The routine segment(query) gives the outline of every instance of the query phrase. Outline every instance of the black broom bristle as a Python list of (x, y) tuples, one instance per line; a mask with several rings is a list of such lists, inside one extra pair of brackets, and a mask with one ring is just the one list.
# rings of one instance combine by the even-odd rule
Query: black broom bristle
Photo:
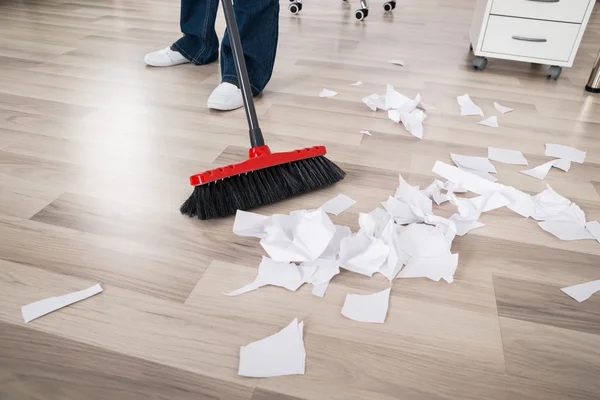
[(223, 217), (234, 214), (238, 209), (245, 210), (279, 201), (303, 193), (331, 185), (343, 179), (346, 174), (334, 163), (323, 156), (319, 156), (270, 167), (195, 186), (192, 194), (182, 205), (180, 209), (181, 213), (190, 217), (196, 217), (202, 220)]

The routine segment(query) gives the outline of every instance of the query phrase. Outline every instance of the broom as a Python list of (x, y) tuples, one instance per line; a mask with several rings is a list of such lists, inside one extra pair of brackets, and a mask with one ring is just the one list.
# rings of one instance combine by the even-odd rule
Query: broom
[(249, 128), (250, 146), (248, 160), (196, 174), (190, 177), (190, 182), (194, 189), (192, 194), (182, 205), (180, 209), (182, 214), (205, 220), (235, 214), (238, 209), (245, 210), (275, 202), (336, 183), (344, 178), (345, 172), (325, 157), (326, 149), (323, 145), (286, 152), (272, 153), (264, 141), (256, 114), (237, 24), (233, 8), (232, 0), (222, 0), (225, 17)]

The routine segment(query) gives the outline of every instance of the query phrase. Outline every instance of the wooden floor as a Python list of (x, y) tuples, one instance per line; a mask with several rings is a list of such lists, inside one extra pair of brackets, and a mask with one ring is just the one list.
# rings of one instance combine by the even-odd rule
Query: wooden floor
[[(188, 176), (212, 166), (245, 158), (247, 144), (244, 112), (218, 113), (206, 109), (206, 97), (220, 80), (218, 64), (161, 69), (144, 67), (143, 55), (178, 39), (178, 0), (0, 0), (0, 400), (190, 399), (495, 399), (599, 399), (600, 389), (600, 294), (579, 305), (558, 288), (600, 278), (600, 244), (594, 241), (562, 242), (506, 208), (482, 216), (487, 225), (453, 242), (461, 261), (453, 284), (418, 279), (394, 281), (388, 321), (383, 325), (356, 323), (339, 314), (346, 293), (372, 293), (389, 285), (381, 275), (371, 279), (345, 271), (334, 279), (324, 299), (312, 297), (307, 286), (295, 293), (271, 286), (233, 299), (220, 294), (253, 280), (262, 251), (256, 240), (232, 234), (232, 218), (203, 223), (178, 215), (178, 205), (189, 193)], [(359, 201), (355, 207), (332, 220), (356, 228), (358, 212), (370, 211), (395, 190), (399, 171), (413, 184), (430, 184), (434, 160), (449, 161), (448, 153), (486, 155), (487, 145), (521, 149), (533, 165), (541, 164), (546, 141), (572, 145), (588, 151), (587, 161), (565, 173), (553, 169), (544, 183), (519, 173), (519, 166), (498, 165), (500, 182), (535, 194), (548, 184), (582, 206), (589, 220), (600, 219), (600, 98), (582, 90), (600, 45), (600, 10), (594, 12), (575, 64), (556, 83), (545, 80), (545, 67), (491, 60), (485, 73), (471, 70), (468, 34), (474, 0), (400, 0), (394, 15), (383, 15), (380, 1), (372, 0), (371, 16), (363, 23), (356, 22), (350, 9), (335, 1), (306, 1), (300, 17), (291, 16), (282, 0), (279, 51), (273, 79), (256, 105), (268, 140), (275, 151), (325, 143), (332, 158), (349, 173), (338, 186), (258, 210), (267, 214), (316, 207), (340, 191)], [(306, 375), (259, 380), (237, 377), (239, 346), (276, 332), (297, 317), (305, 321)], [(388, 82), (407, 95), (421, 94), (424, 101), (437, 107), (426, 120), (424, 140), (418, 141), (381, 113), (373, 113), (359, 101), (364, 95), (383, 92)], [(20, 314), (21, 305), (91, 286), (101, 282), (104, 293), (25, 325)], [(455, 97), (466, 92), (492, 116), (494, 100), (517, 110), (501, 117), (499, 130), (477, 125), (478, 118), (460, 117)], [(316, 97), (324, 87), (340, 93), (333, 100)], [(386, 63), (390, 59), (405, 59), (404, 68)], [(372, 137), (362, 136), (358, 130), (371, 130)], [(364, 86), (348, 86), (359, 79)]]

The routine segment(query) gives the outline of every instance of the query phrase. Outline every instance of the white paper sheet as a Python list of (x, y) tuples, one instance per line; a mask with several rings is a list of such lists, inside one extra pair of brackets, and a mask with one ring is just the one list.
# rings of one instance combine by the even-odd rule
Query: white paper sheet
[(311, 262), (302, 263), (299, 268), (302, 273), (302, 278), (305, 283), (313, 284), (312, 294), (319, 297), (323, 297), (328, 287), (329, 283), (334, 276), (340, 273), (339, 262), (334, 259), (318, 259)]
[(326, 89), (324, 89), (320, 92), (319, 97), (324, 98), (328, 98), (336, 96), (338, 93), (334, 91)]
[(502, 195), (501, 193), (496, 192), (489, 195), (485, 195), (476, 197), (469, 200), (482, 212), (487, 212), (492, 211), (499, 208), (507, 206), (511, 204), (511, 200)]
[(477, 123), (480, 125), (484, 125), (489, 127), (498, 128), (499, 126), (498, 120), (497, 116), (492, 116), (485, 119)]
[(390, 288), (370, 295), (347, 294), (341, 313), (348, 318), (359, 322), (378, 323), (384, 323), (386, 318), (389, 304)]
[(400, 272), (397, 276), (397, 278), (427, 278), (436, 281), (436, 282), (442, 279), (449, 283), (453, 283), (453, 277), (458, 265), (458, 254), (451, 254), (437, 257), (414, 257), (410, 259), (405, 267)]
[(387, 111), (388, 109), (386, 106), (386, 96), (379, 95), (375, 94), (363, 97), (361, 101), (365, 104), (373, 111), (377, 111), (378, 109), (385, 110)]
[(545, 156), (552, 157), (569, 160), (578, 163), (583, 163), (585, 160), (586, 152), (579, 150), (575, 148), (563, 145), (555, 144), (546, 144)]
[(394, 109), (398, 110), (402, 112), (411, 112), (417, 108), (421, 101), (421, 97), (418, 93), (415, 98), (412, 99), (396, 91), (392, 85), (386, 85), (386, 109)]
[(490, 173), (473, 169), (467, 168), (460, 166), (458, 166), (458, 168), (464, 171), (478, 176), (482, 178), (491, 182), (497, 182), (498, 180), (495, 176), (490, 174)]
[(493, 104), (497, 111), (498, 111), (503, 114), (513, 111), (514, 111), (514, 109), (507, 107), (503, 106), (496, 102), (493, 103)]
[(508, 208), (527, 218), (534, 213), (535, 205), (531, 196), (514, 188), (491, 182), (473, 174), (439, 161), (437, 161), (432, 171), (435, 173), (452, 182), (458, 183), (466, 189), (477, 194), (483, 195), (498, 192), (512, 201)]
[(566, 212), (571, 204), (570, 200), (562, 196), (556, 192), (547, 184), (547, 189), (533, 197), (533, 200), (535, 204), (535, 210), (531, 217), (537, 220), (543, 220), (552, 219), (552, 217)]
[(582, 302), (590, 298), (596, 292), (600, 291), (600, 279), (576, 285), (560, 289), (563, 291), (563, 292), (577, 301)]
[(258, 274), (254, 281), (234, 291), (223, 293), (227, 296), (236, 296), (250, 292), (264, 286), (270, 285), (282, 287), (291, 291), (295, 291), (305, 282), (302, 274), (302, 270), (296, 265), (292, 263), (282, 262), (276, 262), (264, 256), (258, 268)]
[(365, 130), (361, 130), (360, 133), (366, 135), (371, 136), (373, 135), (369, 132), (371, 131)]
[(468, 94), (457, 97), (457, 101), (461, 109), (461, 116), (479, 115), (483, 117), (484, 115), (483, 111), (471, 100)]
[(303, 339), (303, 322), (298, 323), (298, 319), (294, 319), (288, 326), (275, 334), (265, 338), (240, 347), (240, 357), (238, 373), (240, 376), (260, 378), (289, 375), (304, 374), (306, 355)]
[(450, 156), (452, 160), (458, 167), (462, 167), (467, 169), (491, 173), (497, 173), (495, 166), (485, 157), (480, 157), (460, 155), (451, 153)]
[(446, 237), (437, 227), (424, 224), (410, 224), (401, 233), (399, 238), (400, 248), (412, 258), (428, 258), (445, 256), (450, 254), (451, 241), (446, 238)]
[(422, 111), (418, 109), (416, 109), (410, 112), (400, 112), (400, 119), (406, 130), (419, 139), (423, 139), (423, 122), (426, 118), (426, 114)]
[(519, 172), (533, 177), (541, 180), (545, 179), (546, 176), (552, 167), (556, 167), (564, 171), (568, 171), (570, 167), (570, 161), (565, 159), (559, 159), (555, 160), (549, 161), (543, 164), (528, 170), (523, 170)]
[(266, 224), (272, 219), (270, 217), (255, 213), (238, 210), (234, 221), (233, 230), (234, 233), (239, 236), (262, 238), (266, 236), (265, 229)]
[(387, 62), (395, 65), (404, 66), (404, 61), (399, 59), (394, 59), (396, 60), (390, 60)]
[(585, 214), (577, 204), (572, 203), (563, 212), (550, 216), (544, 221), (537, 223), (544, 230), (565, 241), (575, 240), (596, 239), (586, 227), (586, 223)]
[(99, 293), (103, 290), (99, 284), (98, 284), (84, 290), (74, 292), (60, 296), (47, 298), (21, 307), (23, 320), (27, 323), (42, 316), (74, 303), (81, 301)]
[(596, 221), (588, 221), (586, 224), (586, 228), (599, 243), (600, 241), (600, 222)]
[(457, 229), (456, 236), (463, 236), (470, 231), (477, 228), (483, 227), (486, 225), (476, 220), (465, 220), (458, 214), (453, 214), (449, 219), (454, 221)]
[(349, 85), (352, 86), (358, 86), (363, 85), (363, 82), (362, 81), (358, 81)]
[(324, 258), (325, 259), (336, 259), (339, 255), (341, 244), (342, 239), (349, 237), (352, 233), (349, 227), (340, 225), (335, 225), (335, 233), (328, 246), (318, 259)]
[(370, 277), (381, 268), (389, 255), (390, 249), (381, 239), (368, 237), (363, 231), (342, 240), (339, 259), (341, 268)]
[(370, 237), (380, 238), (387, 226), (392, 217), (388, 212), (380, 208), (376, 208), (369, 213), (368, 214), (362, 213), (359, 214), (359, 220), (360, 232)]
[(520, 151), (493, 147), (488, 147), (488, 159), (494, 161), (501, 162), (506, 164), (519, 165), (529, 165), (527, 160)]
[(337, 196), (329, 200), (322, 205), (322, 208), (326, 213), (336, 215), (336, 216), (340, 214), (344, 211), (356, 204), (356, 201), (347, 196), (343, 194), (338, 194)]
[(282, 262), (296, 262), (311, 261), (320, 257), (329, 244), (335, 233), (335, 227), (325, 212), (321, 209), (308, 211), (302, 210), (294, 212), (289, 215), (273, 215), (265, 228), (265, 234), (260, 243), (269, 256), (275, 261)]

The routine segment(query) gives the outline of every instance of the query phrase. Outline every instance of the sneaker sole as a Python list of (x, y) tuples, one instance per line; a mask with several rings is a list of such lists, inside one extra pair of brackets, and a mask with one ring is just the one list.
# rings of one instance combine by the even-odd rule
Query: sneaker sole
[(238, 109), (243, 107), (243, 104), (234, 106), (230, 105), (227, 105), (219, 103), (208, 102), (207, 105), (209, 109), (212, 109), (222, 111), (230, 111)]
[(144, 61), (148, 66), (157, 67), (167, 67), (179, 65), (183, 64), (190, 63), (190, 61), (186, 60), (179, 62), (174, 62), (166, 64), (155, 63), (145, 57), (144, 60)]

